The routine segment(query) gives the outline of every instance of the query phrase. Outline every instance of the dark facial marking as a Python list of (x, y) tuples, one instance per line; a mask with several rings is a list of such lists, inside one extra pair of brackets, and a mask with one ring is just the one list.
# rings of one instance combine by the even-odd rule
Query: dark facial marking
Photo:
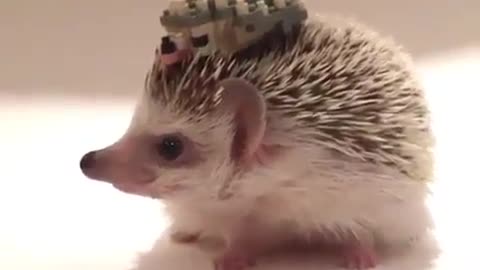
[(88, 170), (95, 165), (95, 151), (91, 151), (89, 152), (83, 156), (82, 157), (80, 161), (80, 168), (84, 173)]

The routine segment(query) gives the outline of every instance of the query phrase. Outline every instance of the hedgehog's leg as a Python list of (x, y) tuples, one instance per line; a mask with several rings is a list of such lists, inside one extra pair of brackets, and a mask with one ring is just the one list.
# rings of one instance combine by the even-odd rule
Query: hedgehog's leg
[[(232, 240), (227, 246), (225, 250), (221, 254), (221, 255), (214, 259), (214, 266), (215, 270), (244, 270), (255, 264), (255, 256), (253, 250), (255, 247), (252, 236), (247, 236), (245, 231), (245, 234), (237, 235)], [(252, 235), (254, 232), (252, 230)]]
[(240, 223), (235, 225), (235, 227), (231, 232), (226, 241), (225, 250), (214, 260), (215, 270), (244, 270), (256, 264), (256, 258), (271, 246), (272, 242), (268, 232), (263, 226), (262, 227), (253, 213), (244, 218)]
[[(188, 223), (188, 220), (183, 220), (184, 217), (176, 215), (172, 216), (172, 218), (175, 222), (171, 225), (168, 231), (168, 236), (171, 241), (178, 244), (192, 244), (199, 241), (201, 234), (201, 230), (190, 223)], [(176, 212), (169, 212), (170, 215), (176, 214)]]
[(187, 244), (193, 243), (197, 241), (198, 240), (200, 235), (199, 233), (187, 232), (188, 231), (175, 230), (170, 233), (170, 240), (176, 243)]
[(237, 249), (229, 249), (219, 257), (214, 260), (214, 270), (244, 270), (254, 265), (255, 263), (254, 259), (250, 256), (249, 256), (245, 250)]

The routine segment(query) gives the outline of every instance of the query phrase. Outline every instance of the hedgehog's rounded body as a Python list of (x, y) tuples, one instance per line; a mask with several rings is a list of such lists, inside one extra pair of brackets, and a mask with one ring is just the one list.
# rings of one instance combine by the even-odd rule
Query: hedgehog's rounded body
[[(260, 222), (258, 227), (248, 229), (259, 241), (277, 243), (295, 236), (327, 240), (337, 240), (341, 243), (402, 243), (425, 232), (432, 225), (424, 203), (428, 183), (432, 176), (431, 136), (429, 122), (429, 114), (421, 87), (417, 81), (409, 59), (393, 42), (387, 41), (365, 27), (333, 18), (318, 18), (304, 23), (287, 36), (275, 31), (258, 43), (233, 55), (215, 54), (196, 58), (166, 67), (157, 61), (147, 76), (146, 91), (137, 108), (127, 138), (142, 138), (143, 134), (182, 134), (180, 138), (189, 138), (196, 154), (189, 157), (198, 159), (173, 166), (169, 162), (163, 170), (155, 171), (158, 180), (148, 185), (148, 193), (154, 195), (181, 186), (181, 192), (164, 198), (177, 230), (219, 236), (233, 244), (238, 238), (238, 229), (246, 216)], [(217, 85), (227, 78), (241, 78), (255, 87), (265, 105), (255, 107), (259, 113), (266, 106), (266, 128), (254, 131), (262, 134), (262, 149), (273, 161), (239, 168), (232, 160), (230, 148), (237, 138), (230, 124), (238, 120), (248, 126), (250, 120), (224, 117), (216, 113), (225, 100), (223, 93), (232, 93)], [(237, 106), (230, 110), (246, 110)], [(252, 117), (258, 120), (263, 114)]]

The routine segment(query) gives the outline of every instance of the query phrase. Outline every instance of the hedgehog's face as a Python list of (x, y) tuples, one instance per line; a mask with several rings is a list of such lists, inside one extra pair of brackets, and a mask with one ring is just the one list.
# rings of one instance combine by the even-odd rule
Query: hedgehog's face
[(225, 91), (222, 103), (210, 116), (202, 120), (192, 121), (146, 98), (140, 101), (129, 128), (122, 138), (110, 146), (84, 155), (80, 163), (83, 172), (87, 177), (111, 183), (115, 187), (125, 192), (146, 196), (169, 199), (180, 196), (217, 196), (235, 172), (247, 167), (262, 139), (265, 125), (264, 120), (265, 111), (263, 100), (259, 99), (258, 92), (250, 85), (240, 80), (223, 81)]

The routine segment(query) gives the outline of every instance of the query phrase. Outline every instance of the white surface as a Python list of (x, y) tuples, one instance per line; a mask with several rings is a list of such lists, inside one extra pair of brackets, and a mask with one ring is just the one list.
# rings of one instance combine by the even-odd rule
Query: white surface
[[(128, 269), (139, 251), (146, 251), (165, 228), (166, 222), (161, 213), (162, 209), (159, 203), (121, 193), (106, 185), (84, 179), (78, 167), (78, 162), (83, 152), (105, 145), (120, 136), (129, 121), (133, 100), (118, 101), (110, 103), (102, 101), (93, 102), (81, 99), (20, 97), (5, 94), (0, 96), (0, 120), (1, 124), (0, 157), (0, 269), (11, 270), (66, 270), (119, 270)], [(418, 63), (422, 77), (428, 90), (428, 95), (434, 114), (434, 126), (438, 141), (437, 171), (439, 178), (434, 188), (435, 196), (430, 203), (438, 228), (436, 236), (444, 252), (440, 257), (438, 269), (478, 269), (477, 248), (480, 241), (478, 210), (480, 206), (478, 164), (479, 143), (480, 87), (480, 50), (473, 48), (441, 55)], [(202, 263), (208, 266), (204, 260), (175, 260), (184, 253), (160, 244), (155, 255), (151, 254), (144, 258), (141, 270), (163, 269), (176, 270), (190, 268), (174, 268), (175, 263), (194, 263), (194, 269), (209, 269), (199, 267)], [(419, 248), (410, 257), (394, 259), (386, 269), (407, 269), (411, 270), (420, 269), (431, 259), (430, 249)], [(151, 268), (151, 258), (156, 258), (154, 264), (159, 268)], [(314, 263), (316, 269), (327, 269)]]

